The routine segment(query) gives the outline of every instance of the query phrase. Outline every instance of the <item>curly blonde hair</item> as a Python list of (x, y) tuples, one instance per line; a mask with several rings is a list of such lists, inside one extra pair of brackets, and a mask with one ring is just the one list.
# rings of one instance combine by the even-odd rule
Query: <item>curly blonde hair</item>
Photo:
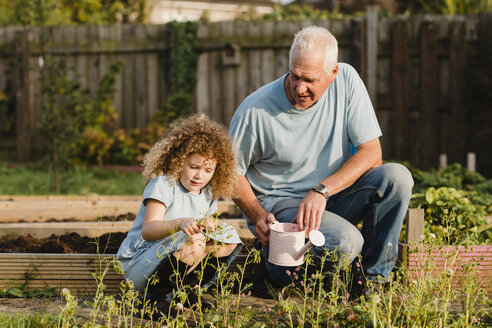
[(236, 166), (234, 154), (230, 139), (225, 128), (219, 123), (210, 120), (203, 114), (201, 115), (193, 115), (187, 118), (175, 121), (164, 135), (148, 152), (144, 157), (143, 163), (144, 167), (143, 175), (147, 183), (154, 177), (165, 174), (167, 175), (171, 183), (176, 183), (179, 179), (181, 173), (186, 159), (191, 155), (196, 153), (206, 158), (215, 160), (217, 164), (215, 171), (209, 183), (214, 199), (219, 199), (220, 197), (231, 198), (233, 195), (236, 182)]

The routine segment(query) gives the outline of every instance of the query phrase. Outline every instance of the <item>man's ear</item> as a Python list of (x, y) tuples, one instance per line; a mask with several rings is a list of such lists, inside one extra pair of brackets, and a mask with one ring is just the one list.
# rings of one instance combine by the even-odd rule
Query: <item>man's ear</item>
[(330, 76), (330, 83), (332, 83), (335, 79), (337, 75), (338, 71), (338, 65), (337, 63), (334, 67)]

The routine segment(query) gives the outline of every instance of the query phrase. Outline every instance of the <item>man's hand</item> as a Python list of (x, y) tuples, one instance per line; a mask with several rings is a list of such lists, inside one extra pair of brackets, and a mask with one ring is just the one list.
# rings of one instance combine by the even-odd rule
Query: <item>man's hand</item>
[(275, 217), (272, 213), (268, 213), (263, 216), (258, 218), (256, 222), (256, 234), (260, 241), (263, 246), (267, 246), (269, 243), (269, 237), (270, 229), (269, 225), (274, 221), (275, 221)]
[(291, 222), (297, 222), (298, 227), (299, 231), (306, 229), (306, 239), (310, 231), (319, 229), (323, 212), (325, 210), (327, 202), (323, 195), (319, 193), (314, 191), (309, 191), (306, 197), (301, 200), (296, 218)]

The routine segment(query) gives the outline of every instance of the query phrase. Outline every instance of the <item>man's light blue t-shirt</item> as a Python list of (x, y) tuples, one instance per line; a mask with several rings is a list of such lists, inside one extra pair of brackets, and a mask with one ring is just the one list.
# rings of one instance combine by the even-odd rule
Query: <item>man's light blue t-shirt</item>
[(354, 68), (347, 64), (339, 63), (338, 75), (315, 105), (307, 109), (297, 109), (288, 101), (283, 84), (286, 75), (257, 90), (244, 100), (235, 113), (230, 125), (229, 133), (232, 137), (237, 154), (238, 174), (246, 176), (255, 192), (266, 196), (303, 198), (311, 188), (338, 170), (351, 156), (350, 143), (356, 147), (382, 135), (375, 113), (365, 86)]

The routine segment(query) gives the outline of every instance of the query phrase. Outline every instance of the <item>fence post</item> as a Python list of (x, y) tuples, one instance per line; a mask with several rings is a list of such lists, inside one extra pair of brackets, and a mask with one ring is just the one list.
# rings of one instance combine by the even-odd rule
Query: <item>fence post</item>
[(34, 133), (34, 109), (30, 91), (31, 86), (30, 82), (30, 70), (29, 63), (30, 55), (29, 40), (30, 34), (28, 30), (22, 30), (15, 33), (15, 47), (13, 59), (13, 84), (15, 95), (15, 110), (16, 132), (16, 147), (18, 160), (23, 161), (29, 160), (31, 156), (32, 145), (32, 141)]
[(407, 216), (407, 227), (406, 225), (407, 244), (414, 243), (418, 243), (423, 240), (424, 230), (424, 209), (417, 208), (415, 209), (408, 209)]
[(367, 57), (367, 87), (370, 98), (375, 109), (376, 109), (377, 105), (377, 60), (378, 38), (377, 34), (378, 30), (378, 6), (372, 5), (367, 7), (367, 13)]

